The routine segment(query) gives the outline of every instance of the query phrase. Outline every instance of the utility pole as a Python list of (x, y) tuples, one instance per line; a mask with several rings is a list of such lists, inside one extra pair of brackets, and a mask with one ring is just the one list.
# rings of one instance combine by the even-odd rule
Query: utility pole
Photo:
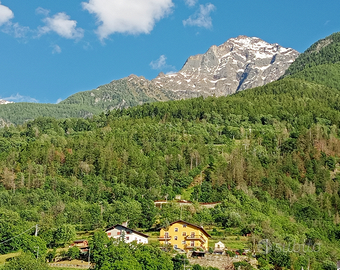
[(35, 247), (37, 249), (36, 252), (37, 252), (36, 259), (38, 259), (39, 253), (39, 246)]
[(90, 247), (89, 249), (88, 262), (89, 265), (90, 263)]
[(36, 224), (35, 229), (35, 237), (39, 236), (38, 235), (38, 233), (39, 227), (38, 229), (38, 224)]

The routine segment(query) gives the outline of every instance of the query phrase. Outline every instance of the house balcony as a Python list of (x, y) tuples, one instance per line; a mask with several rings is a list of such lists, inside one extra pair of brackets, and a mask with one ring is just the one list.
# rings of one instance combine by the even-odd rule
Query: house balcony
[(171, 240), (172, 237), (170, 236), (162, 236), (158, 237), (158, 240), (161, 241), (167, 241)]
[(193, 246), (190, 244), (185, 244), (184, 247), (185, 250), (200, 249), (200, 248), (204, 250), (206, 250), (206, 249), (203, 244), (202, 244), (198, 246), (197, 245)]
[(207, 242), (206, 241), (201, 235), (189, 235), (185, 237), (185, 240), (188, 241), (199, 241), (203, 243)]

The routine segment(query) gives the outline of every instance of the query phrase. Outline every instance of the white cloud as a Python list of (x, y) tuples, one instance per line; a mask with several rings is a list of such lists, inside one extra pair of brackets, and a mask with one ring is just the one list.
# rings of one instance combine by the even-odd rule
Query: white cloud
[(148, 65), (150, 65), (152, 69), (157, 70), (170, 70), (167, 72), (175, 73), (175, 67), (167, 64), (166, 62), (167, 58), (165, 55), (161, 55), (157, 60), (153, 61)]
[(37, 99), (29, 97), (30, 96), (23, 96), (18, 93), (16, 95), (12, 95), (9, 97), (2, 98), (4, 99), (4, 100), (16, 102), (23, 102), (38, 103), (39, 101)]
[(50, 12), (50, 10), (45, 9), (41, 7), (38, 7), (36, 10), (36, 14), (41, 14), (45, 16), (46, 18)]
[(185, 0), (186, 5), (190, 7), (191, 7), (195, 6), (198, 1), (199, 0)]
[(14, 18), (14, 14), (12, 10), (7, 7), (8, 6), (1, 5), (1, 0), (0, 2), (0, 26), (2, 26), (1, 31), (2, 32), (13, 36), (16, 38), (25, 38), (27, 33), (31, 30), (30, 29), (29, 27), (22, 26), (18, 23), (14, 23), (10, 20)]
[(0, 3), (0, 26), (8, 22), (13, 18), (14, 18), (14, 14), (11, 9), (6, 6), (2, 5), (1, 4), (1, 0)]
[(58, 104), (64, 99), (59, 98), (58, 100), (57, 98), (56, 104)]
[(211, 28), (212, 26), (212, 19), (210, 15), (211, 12), (215, 10), (215, 6), (213, 4), (209, 3), (205, 5), (200, 5), (200, 7), (198, 11), (193, 15), (188, 18), (188, 19), (183, 21), (184, 26), (188, 25), (193, 26), (195, 26), (207, 28)]
[(167, 59), (165, 55), (161, 55), (156, 61), (152, 61), (150, 64), (151, 68), (157, 70), (157, 69), (161, 69), (167, 66), (166, 62), (166, 58)]
[(55, 45), (50, 46), (53, 48), (52, 53), (53, 54), (60, 54), (62, 51), (60, 47), (61, 46)]
[(23, 26), (22, 27), (19, 23), (15, 23), (9, 22), (1, 29), (2, 32), (13, 36), (16, 38), (22, 38), (22, 39), (26, 38), (27, 33), (31, 31), (29, 27)]
[(130, 1), (122, 0), (88, 0), (88, 2), (83, 2), (82, 4), (84, 9), (96, 16), (99, 26), (96, 32), (101, 40), (106, 38), (113, 33), (123, 33), (134, 34), (149, 33), (153, 30), (155, 23), (170, 13), (174, 4), (173, 4), (172, 0), (128, 0)]
[(72, 39), (81, 39), (84, 35), (84, 30), (81, 28), (76, 28), (77, 23), (78, 22), (74, 20), (70, 20), (70, 16), (63, 12), (61, 12), (56, 14), (52, 17), (47, 17), (43, 19), (43, 21), (46, 25), (42, 27), (39, 27), (39, 35), (42, 35), (48, 33), (52, 31), (65, 38)]

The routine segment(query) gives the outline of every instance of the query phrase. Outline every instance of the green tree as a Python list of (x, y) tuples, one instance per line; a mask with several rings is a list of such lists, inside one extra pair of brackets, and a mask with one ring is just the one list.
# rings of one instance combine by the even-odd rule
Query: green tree
[(70, 247), (68, 250), (66, 255), (68, 256), (69, 260), (79, 259), (80, 255), (80, 251), (79, 248), (74, 246), (75, 247)]
[(47, 270), (50, 268), (49, 267), (46, 262), (45, 263), (43, 259), (38, 259), (38, 260), (31, 255), (33, 254), (29, 254), (23, 253), (20, 256), (16, 257), (7, 263), (5, 265), (2, 269), (5, 270), (24, 270), (22, 269), (29, 270)]

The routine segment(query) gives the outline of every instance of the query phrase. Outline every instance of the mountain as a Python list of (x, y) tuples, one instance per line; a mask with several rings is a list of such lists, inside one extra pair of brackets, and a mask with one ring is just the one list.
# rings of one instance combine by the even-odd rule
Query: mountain
[(88, 105), (99, 108), (102, 110), (109, 110), (130, 107), (147, 103), (159, 101), (168, 101), (176, 98), (175, 94), (156, 85), (143, 77), (139, 77), (135, 75), (130, 75), (130, 76), (119, 80), (115, 80), (108, 84), (101, 86), (94, 90), (76, 93), (63, 101), (59, 104), (69, 104)]
[(13, 102), (1, 99), (0, 100), (0, 105), (6, 104), (15, 103)]
[(154, 79), (150, 81), (142, 77), (138, 77), (134, 75), (115, 81), (91, 91), (76, 93), (61, 103), (66, 104), (76, 103), (99, 106), (103, 109), (109, 109), (134, 106), (148, 102), (173, 100), (190, 98), (200, 96), (225, 96), (243, 90), (263, 85), (276, 80), (282, 76), (288, 67), (292, 64), (299, 54), (297, 51), (290, 48), (285, 48), (277, 44), (270, 44), (258, 38), (254, 37), (238, 36), (240, 37), (230, 39), (220, 46), (212, 46), (205, 54), (201, 54), (189, 57), (180, 71), (172, 74), (167, 74), (161, 73)]
[(3, 123), (21, 124), (26, 121), (34, 119), (40, 116), (46, 116), (59, 118), (76, 117), (88, 117), (101, 112), (119, 108), (125, 108), (158, 101), (178, 100), (200, 96), (225, 96), (246, 89), (264, 85), (281, 77), (294, 60), (298, 57), (299, 53), (292, 49), (283, 47), (277, 44), (270, 44), (258, 38), (252, 37), (241, 36), (231, 39), (219, 46), (213, 46), (204, 54), (189, 57), (181, 70), (173, 74), (161, 74), (151, 81), (144, 78), (133, 75), (119, 80), (115, 80), (108, 84), (100, 86), (94, 90), (76, 93), (58, 104), (40, 104), (20, 103), (3, 105), (0, 115)]
[(238, 36), (240, 37), (230, 39), (220, 46), (213, 46), (204, 54), (189, 57), (181, 70), (177, 73), (166, 75), (162, 73), (152, 81), (161, 88), (167, 89), (176, 93), (179, 98), (188, 98), (200, 96), (223, 96), (235, 93), (235, 92), (264, 85), (268, 83), (276, 80), (283, 75), (287, 68), (292, 64), (299, 54), (297, 51), (290, 48), (285, 48), (276, 43), (270, 44), (258, 38), (254, 37)]
[(295, 62), (285, 71), (284, 77), (292, 75), (308, 68), (326, 64), (332, 64), (336, 63), (340, 61), (340, 32), (338, 32), (316, 42), (311, 46), (303, 53), (299, 55)]

